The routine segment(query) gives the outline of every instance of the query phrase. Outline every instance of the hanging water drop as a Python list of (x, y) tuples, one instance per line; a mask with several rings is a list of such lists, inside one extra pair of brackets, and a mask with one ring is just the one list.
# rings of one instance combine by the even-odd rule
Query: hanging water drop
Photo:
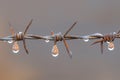
[(49, 40), (45, 40), (46, 43), (49, 43), (51, 41)]
[(115, 46), (114, 48), (114, 43), (113, 42), (109, 42), (108, 45), (108, 50), (112, 51), (113, 49), (114, 51)]
[(113, 32), (113, 35), (118, 34), (115, 32)]
[(9, 44), (13, 43), (13, 40), (9, 40), (8, 42)]
[(20, 51), (19, 46), (17, 42), (14, 42), (12, 49), (13, 53), (18, 53)]
[(90, 39), (86, 38), (82, 40), (84, 40), (84, 42), (88, 42), (89, 40)]
[(52, 55), (53, 57), (57, 57), (59, 54), (59, 50), (57, 46), (58, 45), (54, 45), (52, 49)]

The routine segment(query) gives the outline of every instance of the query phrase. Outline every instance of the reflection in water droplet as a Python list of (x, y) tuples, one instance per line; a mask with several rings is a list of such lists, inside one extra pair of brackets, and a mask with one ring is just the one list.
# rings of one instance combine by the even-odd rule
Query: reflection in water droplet
[(14, 42), (12, 49), (13, 53), (18, 53), (20, 51), (19, 46), (17, 42)]
[(57, 57), (59, 54), (52, 54), (53, 57)]
[(52, 49), (52, 55), (53, 57), (57, 57), (59, 54), (59, 50), (57, 46), (58, 45), (54, 45)]
[(108, 45), (108, 50), (112, 51), (113, 49), (114, 51), (115, 46), (114, 48), (114, 43), (113, 42), (109, 42)]
[(90, 39), (86, 38), (82, 40), (84, 40), (84, 42), (88, 42), (89, 40)]
[(118, 34), (115, 32), (113, 32), (113, 34)]
[(18, 34), (22, 34), (24, 32), (18, 32)]
[(18, 53), (20, 51), (18, 50), (13, 50), (13, 53)]
[(50, 40), (45, 40), (46, 43), (50, 42)]
[(96, 33), (92, 34), (92, 36), (103, 36), (103, 34), (99, 33)]
[(109, 44), (111, 42), (107, 41), (105, 42)]
[(13, 40), (11, 40), (7, 42), (10, 44), (13, 43)]

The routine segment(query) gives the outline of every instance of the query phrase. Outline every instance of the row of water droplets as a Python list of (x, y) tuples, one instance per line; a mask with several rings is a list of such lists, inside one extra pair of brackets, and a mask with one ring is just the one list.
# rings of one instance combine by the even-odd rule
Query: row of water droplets
[[(113, 51), (115, 47), (114, 48), (114, 43), (112, 42), (107, 42), (108, 49), (109, 51)], [(90, 40), (86, 38), (82, 40), (84, 40), (84, 42), (88, 42)]]
[[(18, 45), (17, 42), (15, 43), (13, 40), (10, 40), (8, 41), (9, 44), (12, 44), (13, 43), (13, 47), (12, 48), (13, 53), (18, 53), (20, 50), (19, 50), (19, 46)], [(53, 57), (57, 57), (59, 55), (59, 49), (58, 49), (57, 45), (54, 45), (51, 52), (52, 52), (52, 55)], [(108, 50), (112, 51), (112, 50), (114, 50), (114, 44), (110, 42), (107, 42), (108, 45)], [(84, 42), (88, 42), (89, 41), (89, 36), (84, 36), (84, 38), (83, 38)], [(45, 40), (46, 43), (49, 43), (51, 41), (47, 39)], [(96, 33), (91, 35), (103, 35), (99, 33)], [(13, 42), (14, 42), (14, 43)]]
[[(107, 41), (106, 44), (107, 42), (108, 49), (109, 51), (113, 51), (115, 47), (114, 48), (114, 43), (112, 42)], [(85, 42), (89, 42), (89, 36), (84, 36), (83, 41)], [(99, 33), (96, 33), (91, 35), (98, 35), (103, 36), (103, 35)], [(116, 34), (114, 31), (112, 34)]]

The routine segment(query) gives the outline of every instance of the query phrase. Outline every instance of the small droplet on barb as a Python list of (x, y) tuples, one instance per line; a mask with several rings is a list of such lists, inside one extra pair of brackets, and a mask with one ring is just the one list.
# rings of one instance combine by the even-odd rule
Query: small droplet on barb
[(8, 42), (9, 44), (13, 43), (13, 40), (9, 40)]
[(88, 42), (89, 40), (90, 39), (86, 38), (82, 40), (84, 40), (84, 42)]
[(49, 40), (45, 40), (46, 43), (49, 43), (51, 41)]

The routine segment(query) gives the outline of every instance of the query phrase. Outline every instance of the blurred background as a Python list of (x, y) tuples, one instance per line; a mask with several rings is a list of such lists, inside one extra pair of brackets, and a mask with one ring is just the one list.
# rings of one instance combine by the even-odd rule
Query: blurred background
[[(29, 50), (30, 54), (28, 55), (27, 56), (23, 47), (22, 42), (19, 42), (20, 46), (20, 53), (18, 54), (13, 54), (11, 48), (12, 48), (12, 44), (11, 44), (0, 42), (0, 80), (119, 80), (120, 78), (120, 45), (120, 41), (119, 39), (115, 41), (115, 50), (113, 51), (108, 51), (105, 43), (104, 53), (105, 54), (101, 55), (99, 43), (91, 47), (90, 45), (93, 41), (86, 43), (85, 44), (83, 40), (79, 40), (67, 41), (73, 54), (73, 58), (71, 60), (69, 57), (66, 53), (65, 47), (64, 46), (62, 42), (57, 43), (60, 50), (60, 55), (56, 58), (52, 57), (51, 52), (52, 47), (54, 42), (46, 43), (42, 40), (31, 41), (27, 40), (27, 46)], [(28, 33), (42, 35), (50, 35), (51, 31), (64, 33), (77, 19), (78, 22), (74, 29), (70, 32), (70, 34), (79, 35), (85, 35), (94, 33), (98, 32), (104, 34), (118, 31), (120, 28), (120, 0), (0, 0), (0, 37), (2, 37), (10, 35), (10, 27), (8, 26), (8, 22), (10, 22), (15, 30), (17, 31), (15, 32), (23, 31), (31, 19), (35, 19), (34, 20), (31, 26), (28, 31)]]

